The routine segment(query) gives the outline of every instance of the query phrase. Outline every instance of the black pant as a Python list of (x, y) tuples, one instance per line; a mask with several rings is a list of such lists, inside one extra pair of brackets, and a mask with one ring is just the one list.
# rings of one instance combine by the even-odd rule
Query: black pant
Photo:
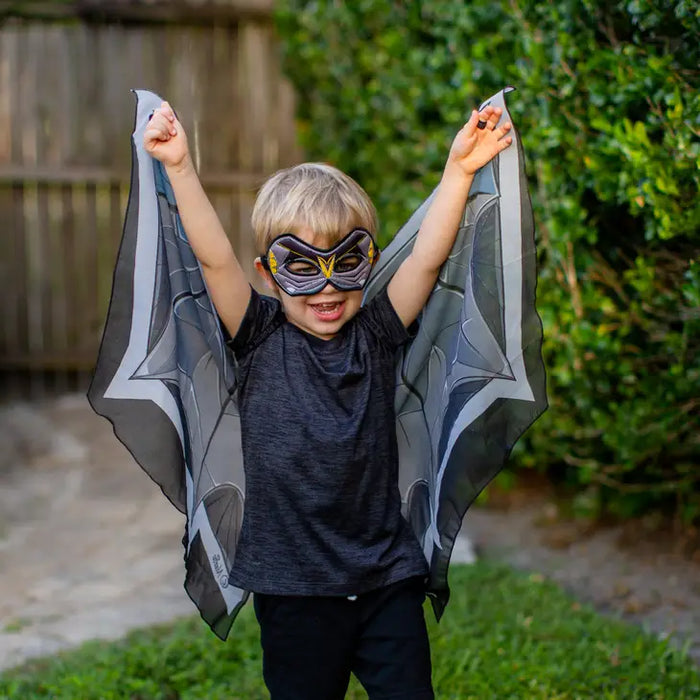
[(423, 578), (411, 578), (374, 591), (358, 595), (354, 600), (343, 597), (303, 597), (254, 594), (254, 607), (261, 629), (264, 680), (273, 700), (342, 700), (346, 692), (351, 672), (356, 675), (372, 700), (433, 700), (430, 652), (422, 605), (424, 598)]

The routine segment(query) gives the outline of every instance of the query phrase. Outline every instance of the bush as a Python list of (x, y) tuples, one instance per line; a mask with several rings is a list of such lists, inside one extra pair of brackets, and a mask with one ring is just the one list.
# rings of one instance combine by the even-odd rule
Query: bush
[(283, 42), (286, 69), (298, 92), (300, 136), (309, 156), (332, 162), (359, 180), (376, 202), (386, 240), (438, 181), (451, 138), (475, 103), (509, 83), (519, 88), (509, 103), (525, 146), (540, 245), (539, 307), (545, 326), (545, 359), (548, 366), (550, 409), (518, 444), (518, 463), (537, 467), (585, 491), (588, 509), (632, 515), (652, 506), (671, 506), (687, 522), (700, 518), (700, 363), (700, 273), (699, 122), (700, 17), (689, 1), (634, 0), (623, 2), (568, 0), (542, 4), (533, 0), (466, 4), (458, 0), (389, 3), (378, 0), (345, 3), (287, 1), (276, 13)]

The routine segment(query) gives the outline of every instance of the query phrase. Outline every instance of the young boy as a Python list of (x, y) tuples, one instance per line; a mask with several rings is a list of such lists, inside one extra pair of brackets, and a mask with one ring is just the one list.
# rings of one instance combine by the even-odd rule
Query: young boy
[(410, 253), (383, 292), (362, 308), (362, 292), (378, 254), (375, 243), (376, 213), (367, 195), (352, 179), (328, 165), (305, 164), (277, 172), (261, 189), (252, 214), (259, 254), (254, 264), (274, 297), (262, 296), (252, 290), (192, 165), (183, 128), (166, 102), (154, 113), (144, 134), (144, 148), (164, 165), (173, 188), (181, 220), (238, 363), (239, 402), (247, 505), (229, 582), (253, 593), (255, 610), (261, 629), (264, 679), (273, 699), (332, 700), (343, 698), (353, 671), (372, 698), (433, 699), (429, 648), (422, 606), (427, 563), (401, 511), (394, 415), (395, 352), (409, 337), (408, 330), (425, 304), (453, 244), (475, 172), (511, 143), (509, 123), (497, 128), (501, 110), (490, 107), (473, 114), (454, 139), (438, 190)]

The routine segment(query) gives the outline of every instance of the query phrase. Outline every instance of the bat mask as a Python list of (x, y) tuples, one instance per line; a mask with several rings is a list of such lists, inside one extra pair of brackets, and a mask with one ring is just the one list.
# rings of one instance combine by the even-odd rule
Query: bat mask
[(264, 268), (269, 271), (279, 287), (290, 296), (311, 295), (318, 293), (328, 284), (341, 291), (351, 291), (363, 289), (368, 281), (372, 267), (377, 257), (377, 247), (370, 233), (363, 228), (355, 228), (331, 249), (317, 249), (289, 232), (277, 237), (271, 242), (266, 255), (260, 258)]

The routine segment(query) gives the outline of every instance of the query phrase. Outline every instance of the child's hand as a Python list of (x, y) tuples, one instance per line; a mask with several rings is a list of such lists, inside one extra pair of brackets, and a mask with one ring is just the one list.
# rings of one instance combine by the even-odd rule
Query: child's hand
[(144, 148), (152, 156), (167, 166), (178, 168), (183, 166), (188, 158), (189, 153), (186, 135), (173, 110), (167, 102), (163, 102), (159, 108), (155, 110), (151, 117), (144, 133)]
[[(458, 166), (465, 175), (471, 176), (481, 167), (506, 148), (512, 143), (512, 138), (506, 135), (511, 128), (511, 124), (507, 122), (500, 127), (496, 127), (502, 113), (501, 109), (488, 106), (480, 113), (473, 109), (469, 120), (458, 133), (452, 144), (448, 159), (448, 165)], [(477, 127), (480, 122), (486, 125), (482, 128)]]

